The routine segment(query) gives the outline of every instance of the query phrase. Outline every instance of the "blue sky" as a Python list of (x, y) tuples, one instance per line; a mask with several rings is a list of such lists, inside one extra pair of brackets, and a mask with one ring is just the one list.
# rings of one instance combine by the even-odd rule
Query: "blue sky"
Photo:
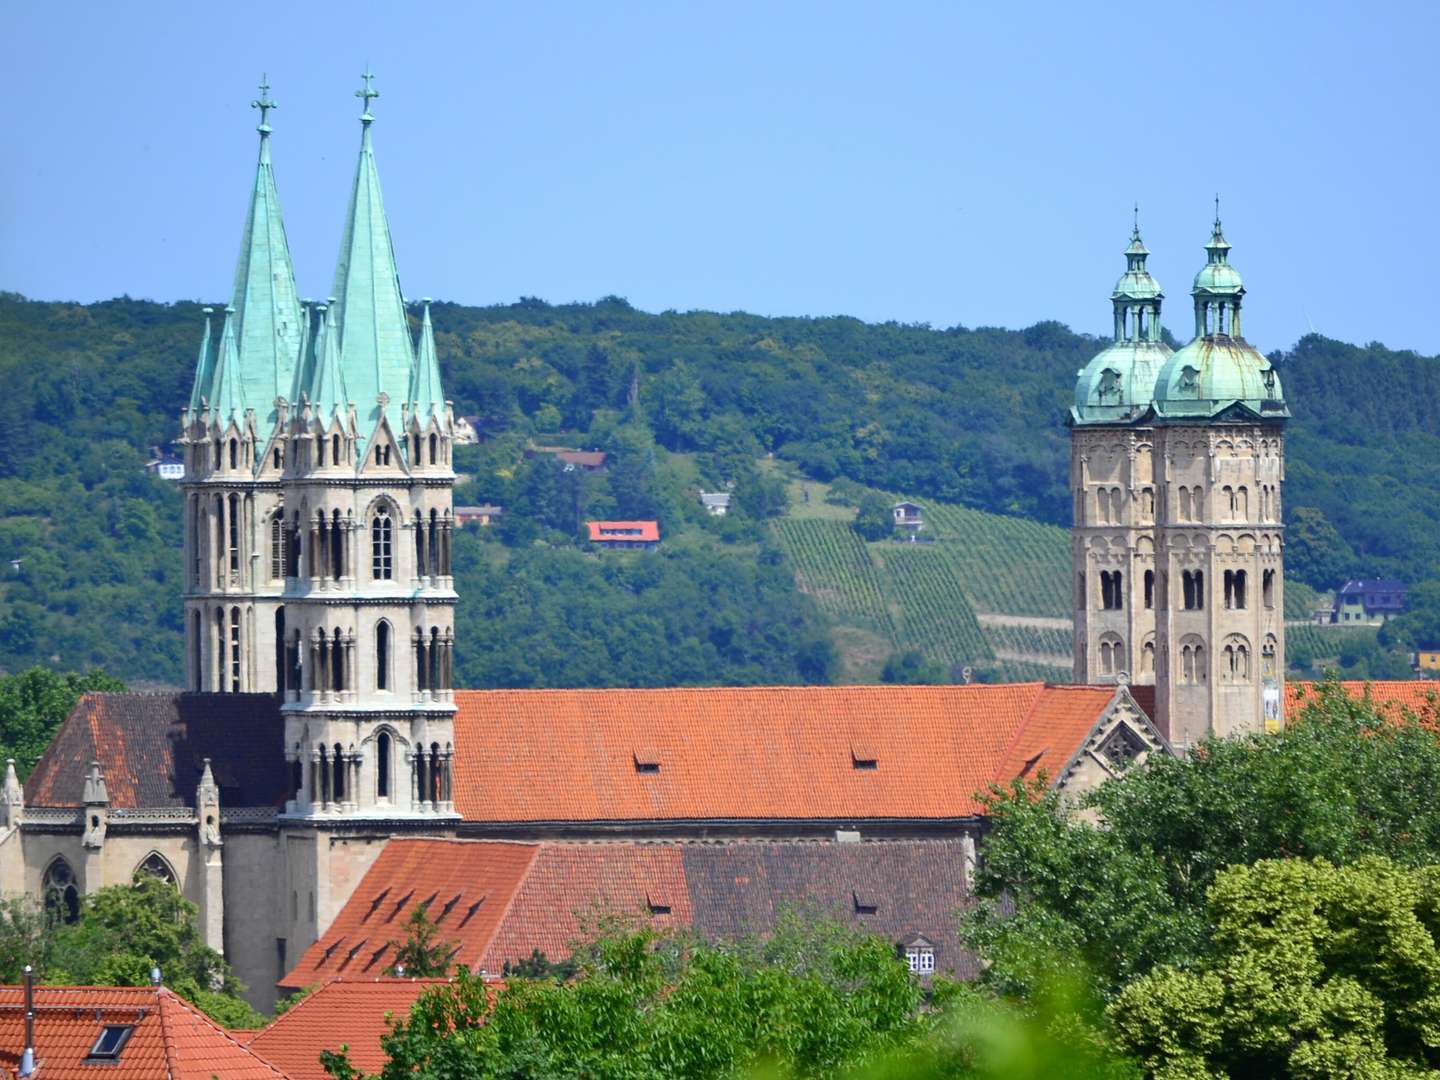
[(1440, 248), (1437, 171), (1437, 4), (595, 3), (356, 4), (9, 4), (0, 17), (9, 149), (0, 163), (0, 287), (40, 298), (223, 298), (229, 288), (255, 155), (255, 84), (265, 70), (281, 108), (273, 115), (275, 169), (303, 295), (329, 291), (358, 138), (357, 77), (368, 60), (376, 74), (376, 145), (405, 293), (484, 305), (530, 295), (558, 302), (620, 294), (645, 310), (697, 308), (1018, 327), (1052, 317), (1083, 331), (1104, 332), (1134, 201), (1168, 301), (1167, 322), (1182, 340), (1190, 328), (1188, 285), (1203, 256), (1215, 192), (1248, 290), (1246, 332), (1262, 348), (1286, 348), (1310, 328), (1344, 339), (1440, 352), (1432, 265)]

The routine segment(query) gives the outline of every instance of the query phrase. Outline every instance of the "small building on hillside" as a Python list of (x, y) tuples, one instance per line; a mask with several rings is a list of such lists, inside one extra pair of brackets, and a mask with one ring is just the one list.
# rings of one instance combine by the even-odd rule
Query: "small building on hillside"
[(481, 441), (479, 431), (480, 417), (476, 416), (457, 416), (455, 419), (453, 441), (456, 445), (478, 445)]
[(604, 472), (607, 456), (605, 452), (597, 451), (563, 450), (555, 454), (555, 458), (565, 471), (573, 471), (577, 470), (590, 473)]
[(924, 527), (923, 518), (923, 509), (920, 505), (906, 501), (901, 501), (892, 507), (895, 528), (902, 533), (913, 535), (919, 532)]
[(152, 458), (145, 466), (145, 470), (154, 472), (163, 479), (174, 481), (184, 480), (185, 470), (184, 462), (181, 457), (164, 451), (159, 447), (152, 447)]
[(597, 547), (615, 549), (655, 549), (660, 541), (658, 521), (590, 521), (586, 523), (589, 541)]
[(1421, 648), (1414, 655), (1412, 666), (1419, 671), (1431, 671), (1440, 672), (1440, 648)]
[(476, 524), (482, 527), (487, 527), (497, 523), (498, 519), (504, 514), (504, 509), (498, 505), (480, 505), (476, 506), (455, 506), (455, 518), (462, 527), (471, 524)]
[(1362, 579), (1347, 581), (1337, 593), (1332, 607), (1330, 623), (1341, 625), (1380, 625), (1388, 619), (1405, 612), (1407, 608), (1408, 591), (1404, 583), (1394, 579)]
[(727, 514), (730, 506), (732, 495), (727, 492), (713, 493), (699, 492), (699, 498), (702, 506), (710, 516), (723, 516)]

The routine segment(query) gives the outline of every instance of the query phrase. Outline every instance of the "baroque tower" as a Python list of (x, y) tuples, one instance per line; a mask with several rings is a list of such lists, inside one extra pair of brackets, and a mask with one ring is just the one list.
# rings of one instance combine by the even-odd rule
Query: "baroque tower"
[(428, 301), (424, 301), (418, 343), (412, 341), (372, 147), (371, 76), (366, 72), (359, 156), (331, 299), (308, 312), (306, 346), (280, 414), (286, 437), (282, 489), (285, 520), (275, 542), (284, 572), (283, 706), (293, 794), (286, 814), (307, 818), (452, 818), (454, 589), (451, 575), (453, 414), (441, 387)]
[(1156, 603), (1156, 721), (1179, 749), (1209, 735), (1243, 734), (1278, 727), (1282, 720), (1284, 653), (1283, 540), (1281, 489), (1284, 477), (1283, 425), (1289, 414), (1276, 370), (1242, 335), (1241, 304), (1245, 291), (1240, 275), (1229, 262), (1230, 244), (1224, 239), (1216, 201), (1216, 217), (1206, 249), (1207, 261), (1194, 280), (1195, 337), (1170, 357), (1156, 378), (1153, 402), (1157, 493), (1155, 531)]
[(289, 392), (302, 351), (304, 324), (271, 164), (269, 111), (275, 107), (264, 79), (254, 106), (260, 110), (258, 161), (243, 233), (231, 302), (225, 310), (217, 345), (207, 309), (190, 400), (182, 415), (181, 445), (185, 460), (184, 503), (185, 616), (187, 685), (192, 692), (279, 692), (282, 665), (278, 647), (284, 636), (284, 569), (279, 559), (281, 484), (284, 436), (282, 396)]
[(1155, 521), (1154, 434), (1150, 406), (1156, 376), (1172, 351), (1161, 339), (1162, 290), (1145, 266), (1149, 253), (1141, 239), (1137, 221), (1125, 254), (1127, 265), (1112, 294), (1114, 340), (1079, 372), (1070, 420), (1072, 430), (1071, 487), (1074, 506), (1072, 557), (1074, 572), (1074, 678), (1077, 683), (1154, 683), (1156, 672), (1155, 611)]

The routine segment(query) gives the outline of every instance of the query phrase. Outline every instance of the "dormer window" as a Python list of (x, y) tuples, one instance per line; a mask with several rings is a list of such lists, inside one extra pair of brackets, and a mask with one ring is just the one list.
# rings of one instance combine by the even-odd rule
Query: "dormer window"
[(854, 910), (857, 915), (873, 915), (878, 913), (878, 903), (874, 897), (866, 893), (852, 892)]
[(911, 973), (920, 974), (932, 974), (935, 969), (935, 951), (932, 945), (910, 945), (904, 950), (908, 969)]
[(851, 745), (852, 768), (856, 770), (870, 771), (878, 769), (878, 751), (873, 745), (863, 741), (855, 741)]
[(111, 1062), (118, 1061), (121, 1053), (134, 1030), (134, 1025), (104, 1025), (85, 1061), (89, 1063)]
[(654, 748), (637, 748), (632, 753), (635, 771), (641, 774), (658, 774), (661, 768), (660, 755)]

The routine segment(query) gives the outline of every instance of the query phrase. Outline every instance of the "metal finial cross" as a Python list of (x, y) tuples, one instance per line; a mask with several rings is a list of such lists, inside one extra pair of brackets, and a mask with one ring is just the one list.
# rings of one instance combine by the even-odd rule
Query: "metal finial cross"
[(368, 64), (366, 70), (362, 76), (364, 83), (363, 88), (355, 91), (355, 96), (364, 99), (364, 117), (370, 117), (370, 104), (371, 100), (380, 96), (378, 91), (374, 90), (372, 86), (373, 75)]
[(261, 97), (251, 102), (251, 107), (261, 109), (261, 121), (259, 130), (268, 131), (267, 113), (270, 109), (277, 108), (278, 104), (269, 97), (268, 75), (262, 73), (262, 81), (259, 87)]
[(1218, 225), (1220, 218), (1220, 213), (1219, 209), (1220, 203), (1220, 197), (1218, 193), (1215, 196), (1215, 220)]

